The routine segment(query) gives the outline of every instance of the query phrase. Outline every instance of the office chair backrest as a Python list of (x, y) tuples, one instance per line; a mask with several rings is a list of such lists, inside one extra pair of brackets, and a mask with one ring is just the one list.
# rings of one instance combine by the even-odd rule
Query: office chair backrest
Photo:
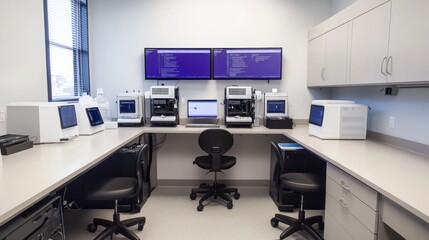
[(209, 154), (219, 154), (221, 155), (225, 153), (232, 147), (233, 143), (233, 135), (226, 130), (220, 129), (208, 129), (204, 131), (199, 135), (199, 144), (202, 150)]
[[(137, 185), (137, 189), (136, 194), (138, 197), (138, 203), (142, 200), (140, 196), (141, 195), (140, 193), (142, 190), (142, 179), (143, 177), (147, 177), (147, 173), (143, 173), (144, 169), (145, 169), (144, 165), (148, 160), (149, 155), (147, 154), (149, 153), (148, 149), (148, 145), (144, 144), (143, 144), (139, 150), (136, 156), (136, 171)], [(138, 146), (137, 144), (136, 148)]]
[(281, 151), (279, 147), (275, 142), (271, 142), (271, 151), (274, 152), (276, 159), (275, 168), (274, 166), (273, 181), (274, 181), (278, 184), (280, 184), (280, 180), (279, 178), (282, 172), (285, 168), (284, 163), (285, 165), (283, 158), (282, 160), (282, 156)]
[(220, 171), (220, 157), (225, 153), (232, 147), (233, 143), (233, 135), (226, 130), (220, 129), (207, 129), (202, 132), (199, 137), (198, 141), (200, 146), (202, 150), (209, 154), (212, 158), (212, 171)]

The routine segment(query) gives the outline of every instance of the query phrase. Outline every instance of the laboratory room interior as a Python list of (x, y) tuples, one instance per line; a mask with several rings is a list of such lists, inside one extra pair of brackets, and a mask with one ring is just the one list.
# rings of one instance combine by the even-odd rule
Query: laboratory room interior
[(429, 0), (58, 0), (2, 1), (0, 11), (0, 201), (0, 239), (132, 239), (165, 240), (173, 239), (236, 240), (290, 239), (365, 240), (429, 239), (429, 196), (424, 186), (429, 180), (429, 48), (429, 29), (426, 24), (429, 13)]

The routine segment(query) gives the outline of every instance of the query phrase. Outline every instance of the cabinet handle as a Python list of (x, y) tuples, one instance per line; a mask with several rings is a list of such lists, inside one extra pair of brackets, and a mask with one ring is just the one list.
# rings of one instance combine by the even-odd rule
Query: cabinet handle
[(387, 59), (386, 69), (386, 73), (390, 75), (392, 75), (392, 73), (393, 72), (389, 71), (389, 65), (391, 65), (392, 56), (388, 56), (390, 57)]
[(386, 74), (387, 73), (383, 72), (384, 63), (387, 59), (387, 57), (384, 57), (381, 64), (381, 69), (380, 70), (382, 74), (386, 76)]
[(343, 187), (345, 190), (350, 191), (350, 186), (348, 186), (345, 180), (341, 180), (340, 183), (342, 188)]
[(340, 198), (339, 201), (340, 205), (345, 208), (348, 209), (348, 206), (346, 200), (344, 198)]

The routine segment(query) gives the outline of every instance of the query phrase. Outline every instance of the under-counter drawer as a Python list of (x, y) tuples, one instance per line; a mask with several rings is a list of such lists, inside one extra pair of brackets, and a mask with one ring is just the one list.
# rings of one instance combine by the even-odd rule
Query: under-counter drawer
[(354, 216), (350, 213), (348, 209), (344, 207), (327, 193), (326, 196), (326, 207), (325, 211), (330, 213), (336, 220), (336, 221), (341, 223), (344, 228), (354, 239), (361, 240), (376, 240), (376, 235), (370, 231)]
[(378, 199), (378, 195), (376, 191), (365, 184), (346, 173), (330, 164), (328, 164), (327, 169), (327, 176), (333, 180), (337, 183), (344, 189), (351, 193), (375, 211), (377, 211), (378, 203), (377, 205)]
[(324, 239), (327, 240), (354, 240), (344, 228), (343, 228), (341, 224), (337, 222), (333, 216), (328, 212), (330, 211), (325, 211), (325, 222)]
[(326, 192), (340, 204), (348, 211), (358, 220), (370, 231), (373, 233), (377, 233), (378, 213), (372, 209), (355, 196), (350, 192), (342, 187), (337, 183), (330, 178), (328, 176), (326, 179)]

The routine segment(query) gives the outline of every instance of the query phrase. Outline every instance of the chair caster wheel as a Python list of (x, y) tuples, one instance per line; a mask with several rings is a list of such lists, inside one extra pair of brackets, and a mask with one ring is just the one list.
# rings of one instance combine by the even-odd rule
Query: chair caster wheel
[(202, 205), (198, 205), (197, 210), (197, 211), (201, 212), (204, 208), (204, 206)]
[(196, 193), (191, 193), (190, 195), (190, 199), (193, 200), (195, 200), (197, 196)]
[(272, 227), (276, 228), (277, 227), (278, 227), (279, 222), (276, 218), (272, 218), (270, 222)]
[(87, 230), (92, 233), (93, 233), (97, 231), (97, 226), (95, 224), (91, 223), (89, 225), (88, 223)]
[(319, 230), (323, 230), (324, 228), (324, 222), (322, 221), (318, 223), (318, 228)]
[(240, 195), (237, 191), (234, 195), (234, 199), (238, 200), (240, 197)]
[(138, 230), (141, 231), (142, 231), (144, 227), (144, 223), (140, 222), (142, 223), (138, 223)]
[(228, 209), (232, 209), (233, 208), (233, 204), (231, 203), (227, 203), (227, 207)]

